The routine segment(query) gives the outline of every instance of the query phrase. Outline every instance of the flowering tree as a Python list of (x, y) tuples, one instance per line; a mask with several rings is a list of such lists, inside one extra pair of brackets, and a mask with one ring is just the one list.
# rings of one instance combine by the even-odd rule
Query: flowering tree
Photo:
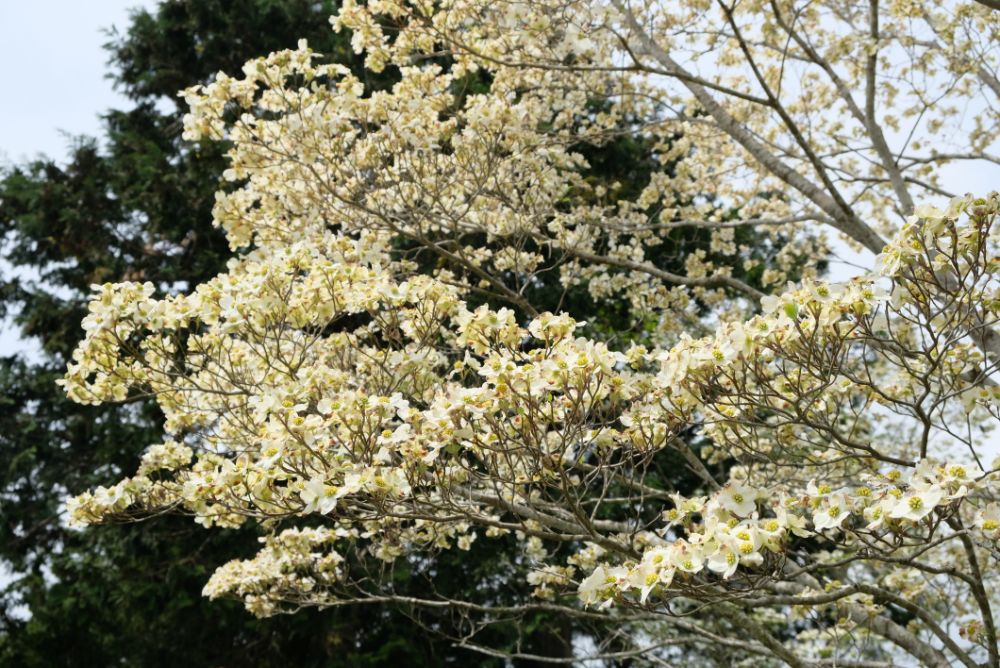
[[(215, 216), (237, 254), (227, 272), (187, 292), (158, 298), (151, 284), (98, 285), (81, 344), (63, 382), (80, 402), (122, 401), (142, 392), (156, 396), (173, 439), (149, 448), (137, 475), (69, 501), (71, 519), (83, 523), (185, 511), (206, 526), (234, 526), (253, 518), (268, 532), (258, 556), (222, 566), (205, 586), (206, 595), (239, 597), (258, 616), (313, 606), (400, 600), (380, 572), (511, 534), (523, 546), (516, 573), (534, 586), (537, 602), (511, 607), (483, 599), (407, 598), (409, 606), (458, 609), (468, 620), (467, 647), (482, 626), (530, 608), (585, 619), (616, 619), (622, 636), (589, 639), (593, 657), (661, 659), (692, 651), (715, 663), (1000, 665), (994, 616), (1000, 513), (986, 436), (999, 416), (993, 372), (1000, 356), (997, 195), (956, 197), (943, 209), (914, 203), (945, 195), (939, 168), (954, 161), (996, 166), (1000, 16), (982, 5), (857, 2), (483, 2), (406, 3), (387, 0), (363, 6), (345, 3), (333, 27), (348, 30), (370, 69), (397, 68), (401, 79), (390, 91), (369, 91), (343, 67), (321, 64), (305, 44), (246, 64), (242, 75), (187, 90), (186, 136), (231, 140), (229, 188), (217, 194)], [(652, 145), (659, 168), (633, 197), (619, 184), (593, 183), (582, 149), (626, 137)], [(818, 280), (828, 255), (828, 234), (880, 256), (868, 273), (840, 284)], [(595, 318), (567, 307), (569, 294), (621, 305), (614, 318)], [(678, 229), (703, 233), (704, 246), (676, 243)]]

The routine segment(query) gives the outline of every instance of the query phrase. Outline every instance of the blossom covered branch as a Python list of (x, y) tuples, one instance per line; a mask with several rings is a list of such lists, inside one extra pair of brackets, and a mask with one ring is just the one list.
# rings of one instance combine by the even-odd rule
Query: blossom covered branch
[[(933, 167), (957, 155), (985, 155), (996, 133), (991, 106), (959, 118), (929, 92), (960, 99), (991, 90), (958, 47), (979, 51), (981, 67), (994, 68), (996, 19), (971, 5), (925, 13), (903, 2), (859, 11), (851, 3), (742, 3), (717, 7), (723, 20), (702, 31), (710, 3), (686, 2), (675, 8), (593, 3), (343, 4), (334, 25), (348, 30), (372, 69), (396, 68), (399, 80), (390, 90), (369, 90), (343, 67), (325, 64), (305, 45), (247, 63), (242, 74), (186, 90), (188, 139), (231, 141), (229, 187), (218, 194), (214, 214), (236, 253), (226, 272), (186, 293), (162, 295), (152, 283), (96, 285), (85, 334), (63, 381), (70, 397), (85, 404), (154, 395), (172, 439), (150, 447), (136, 475), (69, 500), (70, 519), (83, 524), (183, 511), (207, 527), (256, 523), (267, 532), (259, 555), (222, 566), (205, 586), (206, 595), (237, 597), (257, 615), (394, 597), (375, 573), (485, 541), (515, 541), (521, 554), (514, 567), (537, 601), (508, 605), (430, 597), (400, 604), (462, 609), (474, 626), (532, 606), (581, 619), (613, 617), (638, 630), (632, 646), (598, 654), (638, 656), (713, 643), (735, 661), (764, 654), (788, 664), (912, 660), (932, 665), (998, 665), (994, 591), (1000, 524), (996, 471), (983, 443), (999, 416), (994, 342), (1000, 311), (998, 195), (953, 198), (945, 209), (913, 204), (939, 187)], [(602, 183), (591, 170), (592, 157), (624, 140), (643, 142), (654, 166), (641, 184)], [(821, 224), (880, 254), (871, 273), (838, 283), (819, 279), (829, 250)], [(968, 147), (926, 157), (911, 136), (904, 154), (882, 130), (905, 119), (930, 130), (971, 121)], [(956, 46), (943, 54), (920, 41), (924, 28)], [(710, 53), (719, 76), (696, 74)], [(913, 75), (938, 71), (917, 87)]]

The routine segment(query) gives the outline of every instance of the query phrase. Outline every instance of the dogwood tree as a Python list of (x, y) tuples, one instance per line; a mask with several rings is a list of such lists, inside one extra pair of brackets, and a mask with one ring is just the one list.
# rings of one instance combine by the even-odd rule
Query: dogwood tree
[[(576, 1), (410, 3), (384, 0), (363, 5), (347, 1), (334, 19), (374, 71), (396, 68), (401, 80), (391, 91), (370, 91), (343, 67), (325, 64), (305, 45), (249, 62), (240, 74), (187, 90), (186, 136), (231, 141), (229, 186), (218, 193), (214, 214), (236, 253), (227, 272), (186, 292), (158, 296), (150, 284), (96, 285), (84, 340), (64, 381), (70, 397), (82, 402), (124, 401), (137, 394), (155, 394), (173, 439), (150, 447), (136, 475), (70, 500), (69, 517), (80, 524), (186, 511), (207, 527), (257, 521), (265, 532), (258, 555), (220, 567), (204, 588), (209, 597), (238, 597), (257, 616), (356, 602), (399, 601), (386, 574), (396, 562), (425, 562), (441, 552), (513, 534), (523, 547), (514, 575), (533, 585), (537, 602), (513, 607), (482, 599), (406, 598), (413, 607), (450, 608), (467, 616), (468, 634), (456, 641), (479, 650), (477, 630), (525, 609), (619, 621), (622, 635), (580, 643), (581, 657), (662, 661), (684, 654), (723, 664), (1000, 666), (995, 616), (1000, 507), (989, 433), (998, 417), (999, 197), (948, 194), (940, 176), (950, 163), (996, 171), (1000, 15), (977, 3), (686, 0), (681, 2)], [(589, 179), (583, 149), (626, 137), (647, 141), (660, 168), (637, 192)], [(866, 272), (840, 284), (820, 279), (833, 243), (879, 255)], [(613, 317), (570, 309), (568, 294), (619, 305)], [(702, 233), (702, 245), (675, 244), (678, 230)], [(682, 254), (664, 264), (665, 245)], [(676, 482), (680, 468), (696, 483)]]

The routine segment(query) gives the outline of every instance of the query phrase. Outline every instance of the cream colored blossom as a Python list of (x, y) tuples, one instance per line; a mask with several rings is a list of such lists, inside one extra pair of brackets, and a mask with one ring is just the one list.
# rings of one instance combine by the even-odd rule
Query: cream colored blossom
[[(972, 3), (712, 2), (380, 2), (343, 2), (333, 21), (372, 70), (392, 72), (396, 83), (378, 91), (301, 43), (186, 90), (185, 139), (228, 142), (227, 188), (217, 194), (213, 214), (235, 254), (222, 273), (183, 294), (161, 295), (154, 284), (127, 282), (94, 286), (81, 342), (62, 381), (69, 397), (84, 404), (155, 396), (170, 440), (149, 449), (137, 475), (68, 500), (68, 520), (76, 525), (180, 511), (207, 527), (254, 523), (269, 533), (256, 557), (223, 565), (205, 586), (208, 597), (237, 597), (256, 615), (390, 596), (393, 567), (432, 569), (438, 554), (504, 538), (518, 547), (504, 577), (526, 581), (545, 605), (616, 616), (620, 639), (663, 637), (691, 646), (744, 629), (747, 636), (717, 646), (723, 657), (757, 661), (777, 647), (786, 663), (888, 660), (992, 665), (990, 624), (958, 643), (951, 632), (985, 616), (982, 593), (998, 590), (988, 545), (996, 536), (995, 479), (979, 465), (984, 435), (1000, 419), (995, 325), (1000, 315), (1000, 196), (960, 197), (938, 204), (944, 164), (995, 165), (997, 16)], [(648, 162), (629, 184), (605, 182), (587, 161), (622, 138), (639, 147)], [(879, 256), (871, 271), (836, 284), (822, 278), (833, 236)], [(407, 605), (454, 609), (489, 622), (489, 602), (410, 598)], [(924, 611), (902, 626), (897, 611)]]

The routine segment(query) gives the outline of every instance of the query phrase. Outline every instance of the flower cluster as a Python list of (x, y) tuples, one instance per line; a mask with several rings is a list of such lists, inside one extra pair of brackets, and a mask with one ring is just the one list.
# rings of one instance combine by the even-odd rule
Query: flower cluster
[[(904, 478), (898, 470), (862, 476), (863, 486), (835, 489), (829, 485), (810, 481), (800, 493), (787, 489), (779, 491), (758, 488), (736, 480), (709, 497), (685, 498), (675, 494), (672, 499), (673, 507), (663, 513), (665, 523), (663, 534), (638, 562), (626, 562), (618, 566), (601, 563), (578, 585), (578, 595), (584, 604), (610, 605), (617, 597), (637, 595), (641, 604), (655, 591), (666, 596), (678, 575), (689, 584), (696, 573), (712, 573), (725, 580), (734, 576), (740, 567), (759, 573), (767, 554), (782, 554), (790, 539), (819, 535), (835, 541), (841, 538), (830, 533), (838, 529), (846, 534), (905, 534), (936, 511), (946, 512), (973, 491), (977, 485), (965, 466), (955, 463), (939, 465), (924, 459)], [(998, 537), (995, 503), (977, 514), (977, 523), (985, 533)]]
[(329, 547), (343, 532), (320, 529), (291, 529), (261, 540), (265, 547), (253, 559), (245, 561), (232, 561), (219, 568), (205, 586), (203, 594), (211, 598), (235, 594), (243, 599), (248, 610), (260, 616), (268, 616), (277, 612), (275, 600), (288, 600), (290, 595), (304, 595), (313, 600), (321, 600), (329, 586), (343, 577), (343, 557)]
[[(347, 31), (370, 68), (399, 74), (390, 89), (371, 90), (344, 67), (324, 63), (306, 44), (249, 62), (241, 73), (186, 90), (185, 138), (229, 141), (229, 187), (218, 194), (213, 214), (236, 254), (223, 273), (183, 294), (161, 296), (152, 284), (96, 285), (81, 343), (62, 382), (72, 400), (88, 403), (154, 396), (170, 439), (148, 450), (135, 477), (82, 494), (67, 504), (72, 522), (90, 523), (177, 509), (206, 526), (236, 526), (252, 518), (272, 533), (255, 559), (228, 563), (206, 585), (207, 595), (238, 597), (259, 616), (376, 592), (375, 578), (353, 575), (347, 564), (423, 563), (439, 552), (505, 536), (522, 551), (512, 566), (550, 606), (626, 602), (621, 611), (690, 602), (691, 638), (713, 638), (732, 618), (732, 596), (754, 608), (752, 655), (782, 646), (764, 609), (835, 604), (837, 615), (815, 620), (801, 642), (839, 651), (843, 630), (857, 623), (923, 661), (946, 649), (967, 665), (997, 642), (984, 598), (996, 580), (979, 562), (996, 556), (1000, 517), (980, 437), (1000, 418), (1000, 391), (991, 379), (1000, 363), (999, 196), (955, 198), (945, 209), (914, 205), (911, 190), (941, 191), (932, 167), (984, 153), (1000, 129), (988, 111), (927, 102), (988, 93), (997, 56), (988, 36), (995, 19), (975, 8), (913, 10), (912, 3), (873, 5), (866, 17), (836, 2), (644, 3), (451, 1), (343, 3), (333, 27)], [(896, 564), (935, 581), (915, 594), (929, 610), (951, 594), (981, 645), (965, 651), (926, 614), (905, 630), (874, 601), (906, 607), (891, 590)], [(834, 285), (817, 278), (827, 255), (822, 225), (881, 255), (878, 272)], [(946, 156), (891, 135), (904, 119), (969, 141)], [(592, 165), (626, 144), (645, 156), (613, 181)]]

